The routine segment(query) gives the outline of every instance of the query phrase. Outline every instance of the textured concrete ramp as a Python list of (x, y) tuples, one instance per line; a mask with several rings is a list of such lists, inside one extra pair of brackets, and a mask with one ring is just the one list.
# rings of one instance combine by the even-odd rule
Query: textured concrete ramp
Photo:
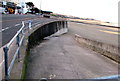
[(38, 79), (42, 78), (57, 79), (85, 79), (98, 77), (114, 75), (118, 74), (118, 68), (117, 64), (116, 64), (110, 60), (105, 58), (105, 57), (95, 53), (95, 52), (92, 51), (82, 47), (75, 41), (73, 37), (68, 34), (65, 34), (58, 37), (53, 37), (47, 38), (39, 45), (32, 49), (31, 50), (30, 54), (29, 59), (28, 67), (26, 77), (28, 79)]

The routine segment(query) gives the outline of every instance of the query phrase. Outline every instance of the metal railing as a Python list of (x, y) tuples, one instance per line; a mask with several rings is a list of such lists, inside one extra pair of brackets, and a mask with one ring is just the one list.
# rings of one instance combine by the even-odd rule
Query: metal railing
[[(31, 29), (32, 25), (32, 21), (30, 20), (28, 21), (22, 21), (22, 27), (19, 29), (15, 35), (10, 41), (3, 49), (4, 53), (4, 57), (5, 71), (5, 80), (9, 80), (10, 74), (14, 63), (18, 55), (18, 62), (20, 62), (20, 46), (22, 45), (25, 35), (25, 29), (28, 29), (28, 31)], [(15, 50), (16, 50), (13, 57), (11, 63), (10, 61), (10, 65), (8, 64), (9, 62), (8, 63), (9, 59), (8, 61), (9, 57), (8, 59), (9, 51), (9, 50), (11, 46), (16, 39), (16, 43), (17, 47)], [(25, 28), (25, 23), (28, 23), (28, 28)]]
[[(7, 43), (5, 47), (3, 47), (4, 57), (4, 64), (5, 68), (4, 66), (5, 70), (5, 79), (6, 81), (9, 80), (11, 71), (13, 67), (15, 61), (18, 56), (18, 62), (20, 62), (20, 48), (23, 43), (25, 35), (25, 32), (29, 31), (28, 32), (29, 34), (30, 30), (30, 29), (34, 28), (35, 25), (40, 24), (46, 24), (44, 23), (36, 23), (32, 24), (33, 21), (32, 20), (28, 20), (26, 21), (22, 21), (22, 26), (17, 32), (11, 40)], [(9, 53), (11, 47), (12, 49), (12, 43), (13, 45), (14, 41), (16, 41), (17, 48), (16, 48), (12, 59), (11, 60), (13, 61), (9, 61), (9, 55), (8, 57)], [(28, 24), (27, 28), (26, 26), (25, 28), (25, 24)], [(56, 21), (55, 19), (54, 21)]]
[(120, 75), (118, 74), (119, 75), (115, 75), (102, 77), (95, 78), (96, 80), (103, 79), (117, 79), (117, 81), (120, 81)]
[[(73, 81), (120, 81), (120, 75), (112, 75), (113, 76), (99, 77), (99, 78), (94, 78), (94, 79), (81, 79), (79, 80), (78, 78), (77, 80), (73, 80)], [(40, 81), (49, 81), (49, 79), (46, 78), (41, 78)], [(72, 81), (72, 80), (71, 81)]]
[[(113, 76), (99, 77), (99, 78), (93, 78), (93, 79), (80, 79), (80, 80), (73, 80), (73, 81), (109, 81), (110, 80), (110, 81), (120, 81), (120, 75), (112, 75)], [(49, 79), (46, 78), (41, 78), (40, 81), (49, 81)], [(71, 81), (72, 81), (72, 80)]]

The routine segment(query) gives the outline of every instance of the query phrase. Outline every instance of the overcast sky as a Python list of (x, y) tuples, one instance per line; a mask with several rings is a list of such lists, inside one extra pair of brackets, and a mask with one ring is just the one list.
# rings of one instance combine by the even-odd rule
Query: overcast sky
[(76, 16), (81, 17), (89, 18), (93, 18), (99, 20), (113, 22), (117, 22), (118, 20), (118, 3), (120, 0), (41, 0), (43, 1), (39, 0), (25, 0), (27, 1), (31, 2), (30, 1), (34, 3), (36, 7), (40, 8), (40, 3), (42, 4), (41, 7), (42, 10), (47, 10), (55, 12), (53, 13), (58, 13), (63, 14)]

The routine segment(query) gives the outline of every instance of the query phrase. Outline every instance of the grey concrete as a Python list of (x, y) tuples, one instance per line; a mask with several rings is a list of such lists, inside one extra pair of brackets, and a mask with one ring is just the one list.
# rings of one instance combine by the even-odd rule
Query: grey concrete
[(77, 38), (78, 42), (83, 43), (90, 46), (87, 47), (93, 48), (91, 49), (95, 50), (103, 55), (104, 55), (110, 58), (116, 60), (114, 61), (120, 62), (119, 58), (120, 60), (120, 58), (118, 50), (118, 45), (119, 47), (118, 40), (118, 36), (120, 35), (116, 34), (103, 32), (103, 31), (118, 32), (120, 32), (117, 30), (119, 30), (118, 28), (114, 28), (103, 26), (96, 25), (86, 24), (81, 23), (69, 22), (69, 31), (71, 32), (68, 32), (72, 35), (78, 34), (77, 35), (79, 36), (76, 36), (76, 40)]
[(38, 79), (42, 78), (57, 79), (85, 79), (99, 77), (105, 76), (114, 75), (118, 74), (118, 65), (112, 61), (108, 59), (105, 58), (105, 57), (98, 54), (86, 48), (84, 48), (78, 44), (70, 34), (64, 34), (64, 35), (56, 37), (53, 37), (47, 38), (40, 44), (32, 49), (31, 49), (29, 58), (28, 62), (28, 68), (26, 76), (27, 79)]
[[(105, 31), (118, 32), (109, 28), (111, 27), (100, 26), (98, 25), (99, 26), (95, 25), (86, 24), (71, 22), (69, 22), (69, 30), (71, 35), (73, 35), (77, 34), (85, 38), (86, 38), (100, 42), (101, 42), (112, 45), (117, 46), (118, 46), (118, 34), (112, 34), (99, 31), (101, 30)], [(114, 28), (112, 29), (117, 29), (118, 31), (118, 28)]]
[(102, 55), (103, 55), (110, 58), (111, 59), (119, 63), (120, 63), (120, 56), (118, 51), (118, 47), (108, 44), (101, 42), (95, 41), (97, 40), (93, 40), (86, 38), (82, 37), (79, 35), (75, 35), (75, 37), (76, 41), (77, 41), (82, 45), (91, 49), (101, 54)]
[[(61, 21), (63, 20), (59, 21), (55, 21), (45, 24), (42, 26), (37, 26), (39, 27), (34, 30), (36, 31), (32, 31), (29, 37), (28, 42), (28, 46), (29, 44), (28, 48), (30, 48), (39, 43), (40, 41), (41, 43), (41, 40), (45, 37), (49, 36), (56, 33), (58, 31), (62, 29), (64, 32), (64, 28), (67, 28), (67, 21)], [(63, 33), (62, 30), (61, 33)]]

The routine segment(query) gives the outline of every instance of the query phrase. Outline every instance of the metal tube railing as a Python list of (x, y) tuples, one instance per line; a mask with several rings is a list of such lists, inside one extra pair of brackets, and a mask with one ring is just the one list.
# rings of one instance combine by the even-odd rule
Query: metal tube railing
[(120, 75), (114, 75), (110, 76), (102, 77), (95, 78), (96, 80), (101, 79), (119, 79), (120, 81)]
[[(17, 30), (17, 33), (15, 35), (6, 46), (6, 47), (3, 48), (4, 54), (4, 58), (5, 62), (4, 60), (5, 68), (5, 80), (8, 81), (9, 79), (12, 68), (17, 57), (18, 55), (18, 62), (20, 62), (20, 47), (23, 43), (25, 35), (24, 28), (25, 30), (25, 21), (22, 21), (22, 26), (19, 30), (18, 32)], [(14, 41), (16, 38), (16, 42), (17, 48), (11, 62), (10, 63), (9, 67), (8, 64), (8, 52), (11, 45)], [(29, 32), (29, 28), (30, 30), (32, 26), (32, 21), (30, 20), (26, 23), (28, 23), (28, 30)], [(21, 34), (21, 38), (20, 40), (20, 36)]]
[(8, 72), (8, 49), (9, 51), (8, 47), (4, 47), (3, 49), (4, 53), (5, 65), (5, 78), (7, 81), (9, 77)]
[(11, 44), (12, 44), (14, 40), (18, 35), (18, 33), (19, 35), (22, 30), (23, 30), (24, 26), (25, 28), (24, 21), (22, 21), (22, 25), (23, 25), (20, 29), (10, 41), (7, 45), (8, 48)]
[[(120, 81), (120, 75), (114, 75), (110, 76), (102, 77), (91, 79), (85, 79), (81, 80), (83, 79), (77, 80), (73, 80), (76, 81), (109, 81), (107, 80), (112, 81)], [(41, 78), (40, 81), (49, 81), (49, 79), (45, 78)]]

